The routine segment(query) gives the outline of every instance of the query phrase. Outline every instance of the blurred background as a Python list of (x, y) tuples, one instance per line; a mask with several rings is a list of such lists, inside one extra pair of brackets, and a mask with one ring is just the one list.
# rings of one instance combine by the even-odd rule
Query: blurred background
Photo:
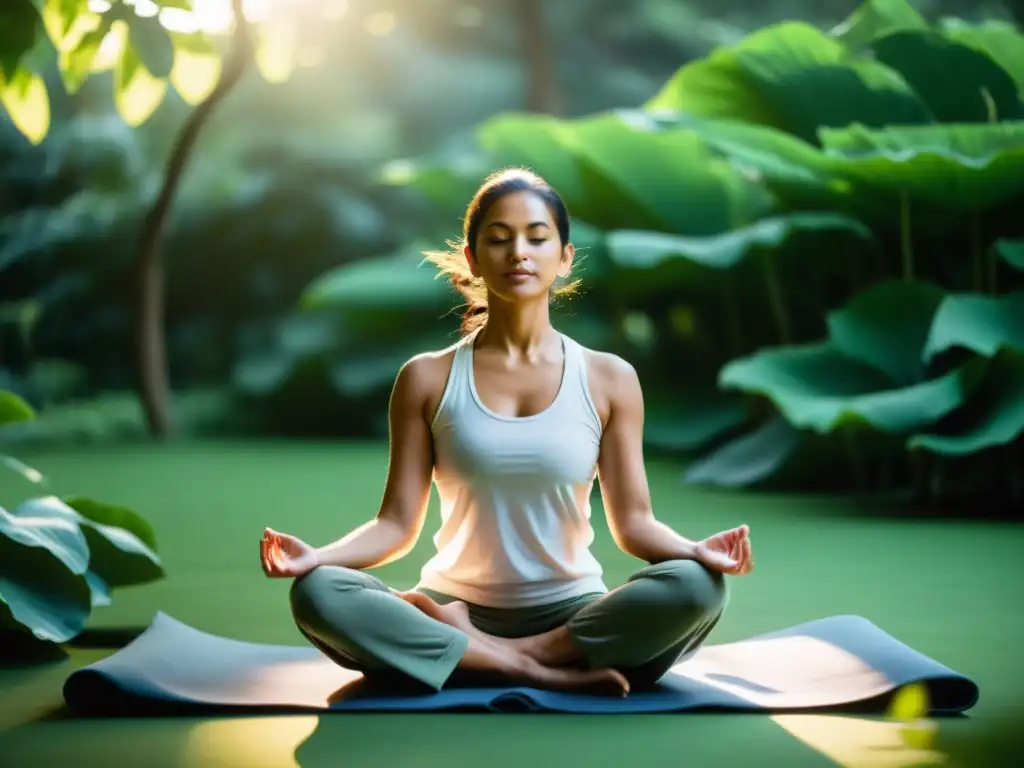
[[(38, 418), (4, 427), (0, 439), (11, 445), (219, 435), (270, 438), (383, 438), (389, 387), (402, 360), (456, 339), (459, 299), (421, 263), (422, 253), (458, 235), (462, 208), (485, 175), (504, 164), (529, 165), (560, 188), (572, 210), (584, 289), (557, 309), (559, 326), (586, 344), (622, 354), (641, 371), (648, 403), (647, 444), (686, 461), (688, 482), (734, 487), (775, 484), (796, 489), (888, 494), (947, 508), (990, 495), (993, 505), (1019, 510), (1022, 498), (1020, 293), (1024, 48), (1009, 1), (701, 0), (316, 0), (243, 2), (251, 44), (240, 80), (232, 79), (232, 0), (17, 1), (5, 14), (0, 142), (0, 387), (32, 406)], [(224, 74), (230, 86), (214, 105), (202, 105)], [(182, 135), (190, 136), (183, 157), (172, 157)], [(171, 167), (176, 181), (159, 204)]]

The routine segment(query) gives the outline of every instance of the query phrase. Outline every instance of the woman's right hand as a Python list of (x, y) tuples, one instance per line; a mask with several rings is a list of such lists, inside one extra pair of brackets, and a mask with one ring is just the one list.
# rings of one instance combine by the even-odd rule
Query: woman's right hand
[(261, 560), (263, 569), (266, 575), (271, 578), (298, 577), (316, 568), (320, 563), (315, 548), (296, 537), (266, 528), (261, 543)]

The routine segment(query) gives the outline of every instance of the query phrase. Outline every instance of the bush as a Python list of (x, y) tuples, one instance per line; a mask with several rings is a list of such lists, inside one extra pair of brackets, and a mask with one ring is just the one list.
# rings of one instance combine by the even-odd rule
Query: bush
[[(135, 511), (86, 498), (48, 495), (27, 499), (11, 511), (0, 507), (0, 635), (3, 639), (0, 659), (7, 663), (27, 652), (36, 655), (59, 650), (56, 645), (73, 639), (83, 631), (93, 609), (111, 604), (114, 589), (151, 582), (164, 576), (152, 527)], [(11, 393), (0, 391), (0, 427), (34, 419), (32, 407)], [(42, 474), (11, 457), (4, 457), (5, 466), (34, 484), (45, 484)]]

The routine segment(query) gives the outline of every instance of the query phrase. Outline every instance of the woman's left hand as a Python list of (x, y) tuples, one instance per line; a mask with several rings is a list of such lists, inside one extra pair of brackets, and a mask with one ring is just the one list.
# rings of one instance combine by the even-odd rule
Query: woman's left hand
[(723, 531), (697, 543), (696, 559), (708, 568), (728, 575), (741, 576), (748, 574), (753, 570), (753, 560), (748, 525), (743, 525), (736, 528)]

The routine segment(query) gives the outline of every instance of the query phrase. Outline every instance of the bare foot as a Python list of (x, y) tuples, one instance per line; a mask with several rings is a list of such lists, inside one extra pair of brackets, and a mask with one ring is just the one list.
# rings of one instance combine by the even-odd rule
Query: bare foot
[(520, 656), (525, 662), (524, 673), (529, 683), (536, 687), (549, 689), (609, 696), (627, 697), (631, 687), (624, 675), (613, 669), (585, 670), (581, 669), (545, 667), (526, 656)]
[(527, 646), (524, 641), (496, 637), (486, 634), (474, 626), (470, 620), (468, 606), (463, 602), (457, 601), (442, 605), (419, 592), (398, 593), (402, 598), (436, 620), (459, 629), (491, 651), (508, 661), (510, 670), (515, 669), (514, 676), (531, 686), (547, 689), (603, 695), (626, 696), (630, 689), (628, 681), (622, 674), (613, 669), (602, 669), (594, 670), (548, 666), (524, 651)]

